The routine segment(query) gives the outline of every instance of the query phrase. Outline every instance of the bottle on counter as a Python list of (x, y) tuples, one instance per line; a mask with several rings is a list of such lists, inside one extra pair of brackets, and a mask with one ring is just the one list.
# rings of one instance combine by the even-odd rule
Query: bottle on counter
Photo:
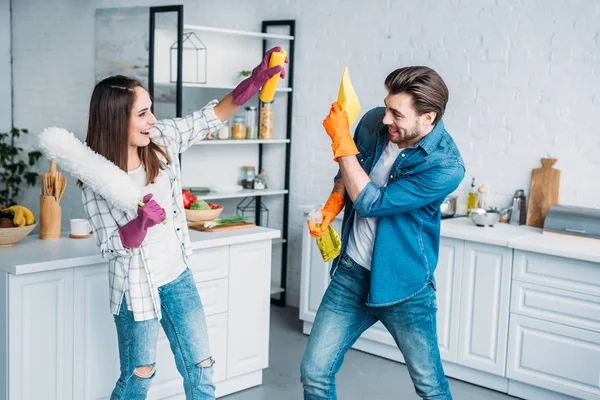
[(511, 214), (509, 223), (513, 225), (524, 225), (526, 222), (526, 198), (523, 189), (517, 189), (512, 199)]
[(475, 183), (475, 178), (472, 178), (471, 187), (469, 192), (467, 196), (467, 217), (470, 216), (470, 210), (476, 208), (477, 208), (478, 202), (478, 194), (476, 190)]
[(487, 186), (483, 185), (478, 188), (478, 202), (477, 200), (478, 205), (477, 206), (478, 208), (487, 209), (487, 205), (486, 198), (488, 189)]

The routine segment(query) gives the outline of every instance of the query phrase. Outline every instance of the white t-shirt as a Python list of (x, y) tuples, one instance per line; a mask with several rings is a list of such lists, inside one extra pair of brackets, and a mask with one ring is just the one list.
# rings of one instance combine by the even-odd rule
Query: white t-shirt
[[(371, 265), (372, 255), (377, 228), (378, 218), (367, 218), (359, 217), (355, 212), (352, 231), (350, 233), (346, 251), (353, 260), (360, 265), (369, 270), (371, 269)], [(369, 175), (370, 181), (378, 187), (387, 185), (389, 174), (392, 167), (398, 156), (404, 150), (399, 148), (397, 144), (389, 142), (383, 153)]]
[(163, 169), (153, 183), (144, 187), (146, 180), (146, 171), (142, 165), (129, 173), (133, 180), (143, 187), (144, 196), (149, 193), (153, 194), (152, 198), (165, 210), (168, 219), (166, 224), (161, 223), (149, 228), (145, 240), (151, 246), (147, 246), (146, 255), (148, 259), (152, 259), (152, 264), (155, 269), (151, 271), (154, 283), (158, 287), (166, 284), (176, 279), (187, 267), (184, 261), (181, 247), (178, 240), (173, 222), (173, 218), (168, 217), (173, 215), (171, 194), (172, 190), (167, 173)]

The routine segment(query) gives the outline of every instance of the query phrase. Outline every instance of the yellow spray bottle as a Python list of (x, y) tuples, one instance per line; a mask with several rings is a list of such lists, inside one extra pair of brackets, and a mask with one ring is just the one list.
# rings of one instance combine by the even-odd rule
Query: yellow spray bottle
[[(260, 100), (265, 103), (268, 103), (273, 101), (275, 91), (280, 77), (280, 73), (278, 73), (270, 78), (263, 86), (260, 92), (259, 97)], [(268, 67), (271, 68), (277, 66), (283, 66), (286, 58), (287, 52), (283, 49), (279, 50), (281, 51), (271, 53)]]

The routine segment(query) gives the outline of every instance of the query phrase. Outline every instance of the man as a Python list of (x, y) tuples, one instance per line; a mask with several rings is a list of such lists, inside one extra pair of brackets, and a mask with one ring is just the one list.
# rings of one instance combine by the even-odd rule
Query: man
[(335, 374), (339, 371), (345, 354), (366, 329), (379, 320), (392, 335), (403, 355), (417, 394), (424, 399), (453, 399), (440, 360), (436, 328), (436, 304), (434, 272), (438, 261), (441, 217), (439, 208), (446, 195), (454, 191), (463, 179), (465, 170), (461, 156), (454, 142), (444, 127), (442, 119), (448, 99), (448, 89), (441, 77), (429, 67), (405, 67), (392, 72), (384, 81), (388, 92), (384, 106), (370, 110), (360, 121), (352, 140), (346, 113), (335, 103), (323, 124), (332, 141), (332, 150), (340, 168), (332, 193), (322, 210), (323, 222), (319, 228), (309, 222), (311, 236), (322, 237), (330, 223), (345, 206), (340, 257), (333, 261), (330, 273), (332, 279), (319, 307), (302, 363), (301, 374), (305, 399), (336, 399)]

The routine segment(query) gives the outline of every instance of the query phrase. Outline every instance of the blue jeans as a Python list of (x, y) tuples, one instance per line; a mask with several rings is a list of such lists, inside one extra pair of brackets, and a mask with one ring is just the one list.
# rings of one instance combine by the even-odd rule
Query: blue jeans
[[(114, 316), (117, 331), (120, 360), (120, 376), (112, 393), (110, 400), (132, 400), (145, 399), (156, 371), (155, 367), (156, 351), (159, 328), (162, 325), (175, 358), (176, 366), (183, 379), (186, 398), (196, 400), (215, 399), (215, 388), (212, 380), (214, 360), (211, 358), (204, 310), (191, 271), (187, 268), (177, 279), (160, 287), (159, 292), (163, 317), (160, 322), (156, 319), (135, 322), (133, 318), (133, 313), (127, 310), (125, 297), (123, 300), (119, 314)], [(135, 369), (142, 367), (150, 367), (150, 373), (141, 373)]]
[(381, 307), (369, 307), (365, 305), (370, 285), (370, 272), (357, 264), (345, 253), (339, 261), (338, 267), (319, 307), (306, 350), (301, 365), (301, 380), (304, 386), (304, 400), (325, 399), (336, 399), (335, 375), (341, 367), (345, 354), (358, 339), (362, 333), (379, 320), (392, 335), (403, 355), (417, 394), (424, 399), (447, 400), (452, 399), (449, 387), (441, 362), (437, 340), (436, 321), (436, 300), (434, 288), (430, 284), (408, 300), (391, 306)]

